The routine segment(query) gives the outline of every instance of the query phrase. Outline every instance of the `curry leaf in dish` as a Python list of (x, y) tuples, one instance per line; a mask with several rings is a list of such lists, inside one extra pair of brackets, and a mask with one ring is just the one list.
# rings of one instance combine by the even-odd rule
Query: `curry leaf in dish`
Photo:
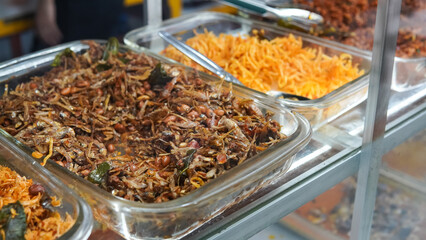
[(111, 166), (106, 162), (99, 164), (96, 169), (91, 172), (90, 173), (88, 179), (90, 181), (94, 183), (100, 183), (104, 180), (107, 173)]
[(24, 239), (25, 232), (27, 227), (26, 222), (26, 215), (23, 207), (19, 202), (11, 203), (3, 207), (0, 211), (0, 228), (4, 231), (6, 239), (15, 240), (19, 240)]
[(56, 55), (51, 65), (52, 67), (56, 67), (60, 65), (61, 63), (62, 56), (69, 57), (70, 57), (75, 53), (69, 48), (64, 49), (61, 53), (60, 53)]

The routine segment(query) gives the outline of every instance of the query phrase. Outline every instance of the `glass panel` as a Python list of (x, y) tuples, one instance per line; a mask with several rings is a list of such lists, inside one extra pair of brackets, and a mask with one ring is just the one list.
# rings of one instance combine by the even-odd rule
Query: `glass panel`
[[(425, 196), (420, 192), (399, 183), (385, 176), (381, 176), (379, 180), (376, 202), (371, 235), (371, 239), (426, 239), (426, 204)], [(349, 177), (340, 183), (297, 210), (281, 220), (285, 227), (288, 227), (300, 234), (302, 239), (306, 238), (310, 239), (325, 240), (338, 240), (349, 239), (354, 200), (356, 185), (355, 177)]]
[(356, 185), (355, 177), (349, 177), (340, 183), (304, 205), (288, 216), (282, 219), (282, 223), (299, 233), (302, 236), (311, 239), (349, 239), (349, 233), (351, 225), (352, 214)]
[(421, 183), (426, 183), (426, 160), (425, 156), (426, 150), (425, 148), (426, 144), (426, 130), (423, 131), (414, 136), (395, 148), (391, 151), (383, 156), (383, 168), (387, 171), (392, 172), (397, 175), (407, 179)]
[(417, 190), (384, 177), (382, 177), (378, 187), (375, 210), (373, 220), (371, 236), (371, 239), (398, 239), (402, 240), (407, 239), (426, 239), (426, 229), (423, 227), (426, 226), (426, 202), (424, 194), (423, 194)]

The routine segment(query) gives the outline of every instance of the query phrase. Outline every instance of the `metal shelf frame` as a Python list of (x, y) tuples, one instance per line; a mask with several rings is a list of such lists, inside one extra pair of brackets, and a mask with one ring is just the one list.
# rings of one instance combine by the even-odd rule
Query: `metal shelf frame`
[(374, 34), (374, 42), (372, 58), (372, 68), (370, 74), (366, 113), (364, 126), (363, 143), (361, 150), (354, 206), (352, 217), (350, 240), (360, 239), (359, 240), (369, 239), (373, 217), (377, 188), (382, 157), (385, 152), (383, 151), (385, 126), (387, 119), (387, 113), (391, 91), (391, 87), (395, 53), (399, 26), (399, 19), (401, 7), (401, 0), (379, 0), (377, 10)]

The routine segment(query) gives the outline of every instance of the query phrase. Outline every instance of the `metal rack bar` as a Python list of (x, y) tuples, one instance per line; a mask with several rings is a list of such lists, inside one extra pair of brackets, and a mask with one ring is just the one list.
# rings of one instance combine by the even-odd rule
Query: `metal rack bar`
[(162, 0), (147, 0), (143, 2), (143, 24), (146, 25), (156, 25), (161, 23), (162, 19)]
[(364, 125), (363, 143), (357, 181), (355, 200), (351, 230), (351, 240), (359, 239), (360, 240), (369, 239), (374, 210), (376, 194), (382, 155), (384, 154), (382, 147), (387, 117), (387, 113), (390, 95), (390, 90), (396, 45), (399, 23), (399, 17), (401, 5), (401, 0), (379, 0), (376, 18), (373, 53), (366, 113), (366, 117)]

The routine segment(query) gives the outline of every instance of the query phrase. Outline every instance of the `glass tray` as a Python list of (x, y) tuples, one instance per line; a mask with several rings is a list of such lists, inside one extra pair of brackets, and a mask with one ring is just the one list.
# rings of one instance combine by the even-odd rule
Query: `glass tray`
[(93, 223), (93, 218), (91, 210), (88, 204), (82, 199), (71, 189), (63, 185), (61, 181), (44, 168), (30, 156), (15, 145), (7, 136), (0, 134), (0, 165), (11, 169), (20, 175), (33, 180), (33, 183), (38, 183), (45, 187), (46, 191), (51, 197), (55, 196), (59, 199), (61, 199), (61, 206), (52, 208), (62, 216), (60, 217), (65, 218), (67, 212), (74, 221), (73, 226), (66, 232), (57, 239), (60, 240), (70, 239), (79, 240), (83, 240), (88, 238), (91, 232)]
[[(331, 33), (323, 37), (312, 37), (318, 41), (337, 46), (344, 46), (356, 51), (363, 51), (370, 56), (372, 55), (373, 35), (377, 5), (374, 7), (374, 1), (360, 2), (356, 2), (346, 1), (330, 1), (294, 0), (292, 1), (278, 1), (271, 3), (271, 7), (279, 8), (292, 6), (292, 2), (296, 2), (297, 7), (308, 9), (314, 12), (318, 12), (325, 17), (325, 21), (330, 20), (333, 22), (331, 25), (338, 28), (340, 23), (336, 23), (336, 19), (340, 16), (342, 17), (341, 21), (344, 22), (348, 21), (352, 23), (350, 28), (351, 33), (348, 38), (340, 39), (339, 35), (335, 36)], [(392, 83), (392, 89), (398, 92), (402, 92), (426, 86), (426, 57), (398, 57), (394, 58), (394, 65)], [(425, 20), (426, 6), (423, 1), (403, 1), (401, 10), (400, 29), (400, 33), (406, 34), (405, 38), (399, 38), (397, 48), (405, 49), (409, 48), (407, 44), (411, 41), (418, 39), (425, 41), (426, 29), (423, 25)], [(271, 20), (265, 18), (254, 12), (245, 10), (238, 13), (245, 18), (252, 18), (268, 22), (272, 25), (277, 25)], [(423, 45), (413, 44), (411, 52), (416, 52), (425, 51), (424, 41)], [(365, 42), (364, 38), (371, 42), (367, 44), (363, 44), (362, 49), (355, 46)], [(357, 35), (364, 37), (361, 41), (357, 41)], [(317, 9), (320, 5), (321, 9)], [(347, 16), (348, 12), (351, 15)], [(360, 21), (364, 23), (357, 23)], [(403, 52), (410, 52), (406, 50)]]
[(261, 29), (265, 30), (265, 37), (270, 38), (289, 35), (291, 33), (302, 38), (304, 46), (316, 48), (322, 48), (323, 52), (330, 56), (337, 55), (343, 53), (350, 53), (353, 57), (353, 62), (358, 64), (360, 68), (364, 70), (365, 74), (330, 93), (318, 99), (304, 101), (284, 100), (280, 100), (283, 105), (304, 115), (310, 122), (313, 128), (315, 129), (326, 123), (331, 121), (345, 112), (361, 103), (366, 97), (368, 82), (368, 75), (370, 68), (370, 61), (368, 55), (340, 47), (336, 47), (332, 44), (324, 44), (316, 40), (310, 36), (287, 30), (283, 28), (275, 27), (269, 24), (225, 14), (209, 12), (200, 12), (165, 21), (161, 25), (144, 27), (127, 33), (124, 39), (125, 44), (135, 48), (143, 48), (158, 53), (169, 45), (157, 35), (158, 31), (162, 30), (170, 33), (184, 41), (194, 36), (194, 30), (201, 33), (205, 29), (216, 34), (224, 33), (236, 35), (241, 34), (248, 34), (254, 29)]
[[(304, 117), (280, 106), (278, 102), (264, 94), (239, 86), (233, 86), (233, 92), (236, 96), (253, 99), (261, 109), (272, 111), (276, 120), (283, 125), (282, 132), (289, 137), (239, 165), (195, 191), (187, 195), (172, 201), (160, 203), (146, 203), (134, 202), (116, 197), (61, 167), (49, 159), (45, 166), (66, 184), (77, 191), (91, 206), (96, 219), (128, 239), (152, 239), (170, 237), (177, 238), (185, 236), (211, 218), (236, 204), (287, 171), (295, 154), (309, 142), (311, 135), (309, 123)], [(48, 71), (56, 54), (68, 47), (76, 53), (82, 53), (89, 47), (79, 41), (75, 41), (29, 55), (0, 65), (0, 90), (4, 89), (6, 82), (11, 90), (19, 83), (27, 81), (30, 76)], [(1, 136), (30, 155), (32, 150), (22, 144), (0, 128)], [(213, 83), (219, 83), (221, 79), (201, 73), (200, 78)], [(168, 60), (149, 52), (144, 53), (165, 62), (170, 63)], [(120, 50), (125, 51), (132, 49), (122, 46)], [(226, 82), (223, 87), (230, 87)], [(97, 42), (104, 44), (105, 40)], [(194, 70), (187, 68), (188, 72)]]

